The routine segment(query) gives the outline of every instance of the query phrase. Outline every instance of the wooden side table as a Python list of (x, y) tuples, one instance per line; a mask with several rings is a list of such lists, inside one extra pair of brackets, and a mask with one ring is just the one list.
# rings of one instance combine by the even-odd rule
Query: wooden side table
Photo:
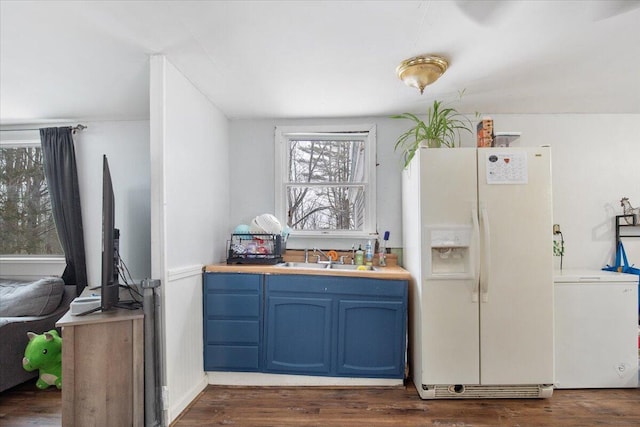
[(55, 325), (62, 328), (63, 343), (62, 350), (62, 426), (144, 426), (144, 368), (143, 323), (144, 315), (142, 310), (115, 309), (105, 312), (98, 312), (83, 316), (74, 316), (68, 311)]

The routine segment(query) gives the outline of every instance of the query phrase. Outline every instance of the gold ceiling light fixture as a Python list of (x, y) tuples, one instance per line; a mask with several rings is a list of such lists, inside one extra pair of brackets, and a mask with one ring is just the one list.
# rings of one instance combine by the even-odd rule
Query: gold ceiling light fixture
[(399, 78), (408, 86), (416, 87), (423, 95), (424, 88), (428, 85), (436, 81), (445, 72), (448, 67), (448, 61), (440, 56), (428, 55), (421, 55), (405, 60), (397, 67), (396, 72)]

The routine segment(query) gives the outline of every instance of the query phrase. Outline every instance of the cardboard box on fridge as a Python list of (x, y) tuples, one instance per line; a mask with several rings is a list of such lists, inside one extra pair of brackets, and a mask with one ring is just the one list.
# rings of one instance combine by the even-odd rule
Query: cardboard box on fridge
[(492, 147), (494, 142), (493, 121), (491, 118), (485, 118), (479, 122), (477, 126), (477, 147)]

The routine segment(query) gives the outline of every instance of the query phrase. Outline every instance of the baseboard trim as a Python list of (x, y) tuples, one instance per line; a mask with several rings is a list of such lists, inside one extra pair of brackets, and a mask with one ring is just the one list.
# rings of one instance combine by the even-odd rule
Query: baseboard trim
[(209, 385), (268, 386), (358, 386), (381, 387), (387, 387), (403, 385), (404, 383), (403, 379), (369, 378), (335, 377), (310, 376), (300, 375), (276, 374), (245, 372), (206, 372)]

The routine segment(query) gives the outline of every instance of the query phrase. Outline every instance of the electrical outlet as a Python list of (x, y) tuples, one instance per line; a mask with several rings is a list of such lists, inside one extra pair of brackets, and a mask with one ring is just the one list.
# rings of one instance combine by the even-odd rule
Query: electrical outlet
[(559, 234), (561, 233), (560, 226), (559, 224), (554, 224), (553, 227), (553, 234)]
[(167, 386), (163, 386), (161, 387), (161, 391), (162, 409), (164, 410), (168, 410), (169, 408), (169, 390)]

